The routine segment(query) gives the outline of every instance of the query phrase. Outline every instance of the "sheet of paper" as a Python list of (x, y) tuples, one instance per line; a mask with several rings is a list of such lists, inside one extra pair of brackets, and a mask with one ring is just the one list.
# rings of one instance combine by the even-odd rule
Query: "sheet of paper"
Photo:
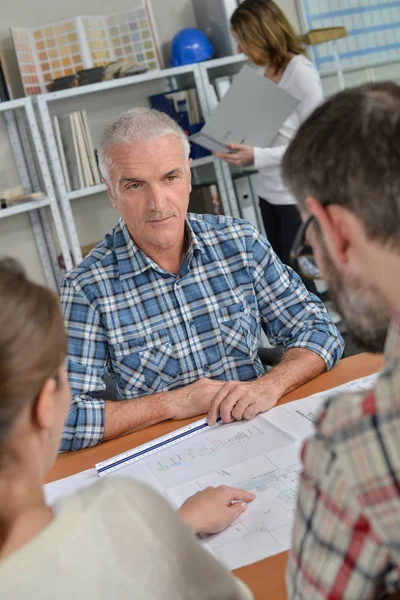
[(272, 410), (260, 415), (269, 422), (290, 435), (296, 440), (300, 441), (304, 440), (312, 435), (314, 430), (314, 423), (317, 415), (323, 402), (333, 395), (341, 393), (348, 393), (363, 392), (373, 387), (379, 374), (373, 374), (325, 391), (276, 407)]
[[(257, 497), (240, 519), (222, 533), (206, 538), (203, 543), (228, 568), (235, 569), (289, 549), (299, 476), (301, 466), (299, 457), (302, 441), (313, 433), (313, 423), (323, 401), (328, 397), (336, 393), (365, 391), (373, 386), (377, 377), (375, 374), (318, 394), (277, 407), (250, 421), (237, 422), (208, 430), (110, 473), (107, 477), (128, 477), (144, 482), (165, 497), (174, 508), (179, 507), (190, 495), (209, 486), (228, 485), (253, 491)], [(62, 496), (70, 494), (99, 480), (94, 468), (71, 477), (48, 484), (45, 488), (47, 502), (51, 504)]]
[(79, 490), (89, 486), (99, 480), (96, 469), (92, 468), (78, 473), (69, 477), (65, 478), (49, 483), (44, 486), (44, 491), (46, 504), (50, 506), (62, 498), (70, 495)]

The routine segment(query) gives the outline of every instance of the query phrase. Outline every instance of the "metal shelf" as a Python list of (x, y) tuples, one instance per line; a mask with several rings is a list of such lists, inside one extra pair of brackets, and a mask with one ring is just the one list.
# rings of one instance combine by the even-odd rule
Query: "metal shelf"
[(145, 73), (108, 81), (101, 82), (67, 89), (56, 92), (51, 92), (39, 95), (38, 98), (44, 98), (46, 102), (72, 98), (83, 95), (107, 91), (156, 80), (171, 77), (175, 77), (180, 75), (194, 72), (194, 65), (186, 65), (186, 66), (163, 69), (152, 70)]
[[(0, 103), (0, 112), (4, 119), (22, 186), (25, 193), (35, 192), (42, 190), (46, 196), (38, 200), (30, 200), (0, 210), (1, 219), (24, 213), (29, 215), (34, 236), (47, 285), (54, 290), (58, 289), (61, 276), (56, 248), (54, 242), (54, 233), (56, 234), (59, 247), (67, 269), (72, 268), (72, 263), (66, 237), (58, 207), (47, 161), (45, 159), (43, 145), (33, 107), (31, 98), (23, 98)], [(52, 217), (52, 222), (49, 218), (50, 213)]]
[(0, 210), (0, 219), (30, 211), (45, 207), (50, 205), (50, 200), (47, 198), (43, 198), (39, 200), (33, 200), (25, 202), (22, 202), (13, 206), (6, 208)]
[[(103, 183), (98, 185), (96, 185), (71, 191), (67, 193), (68, 200), (72, 200), (92, 195), (106, 191), (106, 187)], [(195, 168), (200, 167), (204, 165), (213, 163), (214, 159), (213, 155), (209, 155), (192, 161), (191, 168)]]
[(67, 199), (71, 200), (88, 196), (92, 195), (106, 191), (106, 186), (103, 184), (96, 185), (71, 191), (67, 193)]
[(237, 63), (245, 62), (249, 60), (244, 53), (239, 53), (241, 54), (237, 54), (211, 60), (200, 63), (199, 62), (200, 66), (206, 70), (210, 70), (214, 68), (222, 67), (231, 65)]
[(215, 157), (211, 154), (201, 158), (196, 159), (195, 158), (191, 164), (191, 168), (195, 168), (200, 167), (204, 165), (213, 163), (215, 161)]

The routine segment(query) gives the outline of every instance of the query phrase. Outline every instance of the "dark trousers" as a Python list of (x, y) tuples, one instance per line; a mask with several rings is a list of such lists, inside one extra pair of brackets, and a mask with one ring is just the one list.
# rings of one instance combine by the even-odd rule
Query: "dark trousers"
[[(296, 205), (275, 205), (260, 197), (259, 204), (267, 237), (273, 249), (282, 262), (287, 265), (294, 267), (290, 263), (290, 251), (297, 232), (301, 225), (301, 219)], [(312, 280), (303, 279), (303, 282), (310, 292), (317, 293), (315, 285)]]

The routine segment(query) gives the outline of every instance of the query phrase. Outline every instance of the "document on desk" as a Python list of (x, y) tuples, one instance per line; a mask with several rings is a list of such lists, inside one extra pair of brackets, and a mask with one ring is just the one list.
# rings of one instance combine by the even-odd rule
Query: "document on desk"
[[(175, 509), (190, 495), (209, 486), (228, 485), (255, 492), (256, 498), (241, 517), (225, 531), (205, 539), (204, 544), (221, 562), (231, 569), (235, 569), (289, 549), (293, 519), (295, 509), (299, 474), (301, 469), (299, 454), (302, 442), (313, 433), (313, 424), (322, 402), (329, 396), (336, 393), (364, 391), (372, 387), (378, 375), (374, 374), (312, 396), (276, 407), (252, 420), (208, 427), (203, 420), (95, 466), (102, 476), (135, 478), (151, 486), (166, 498)], [(65, 491), (65, 479), (48, 485), (57, 487), (51, 490), (52, 497), (57, 497), (57, 490), (63, 485), (61, 496)], [(73, 477), (83, 476), (82, 484), (87, 485), (94, 475), (91, 470)], [(79, 481), (73, 482), (73, 478), (68, 478), (75, 491), (80, 485)]]

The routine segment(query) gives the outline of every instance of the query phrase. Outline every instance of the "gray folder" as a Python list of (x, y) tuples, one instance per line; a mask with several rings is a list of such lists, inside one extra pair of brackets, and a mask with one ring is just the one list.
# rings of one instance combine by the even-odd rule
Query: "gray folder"
[(266, 147), (273, 139), (284, 122), (298, 104), (298, 100), (246, 64), (235, 78), (229, 89), (211, 115), (201, 131), (189, 137), (189, 140), (206, 148), (213, 152), (228, 152), (227, 144), (232, 143), (245, 144), (258, 147)]

